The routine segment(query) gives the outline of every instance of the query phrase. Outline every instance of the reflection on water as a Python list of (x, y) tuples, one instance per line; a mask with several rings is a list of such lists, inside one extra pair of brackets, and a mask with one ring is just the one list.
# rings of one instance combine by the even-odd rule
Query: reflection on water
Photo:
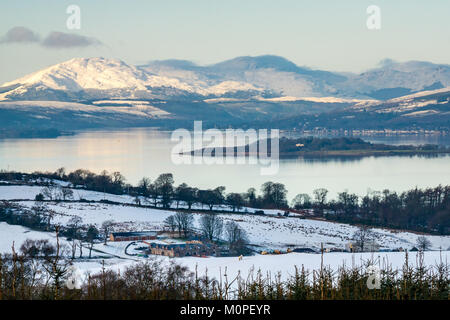
[[(165, 172), (173, 172), (177, 184), (184, 182), (202, 188), (214, 187), (220, 185), (226, 186), (228, 191), (242, 192), (251, 187), (259, 188), (261, 184), (269, 180), (284, 183), (289, 191), (289, 199), (300, 193), (312, 193), (313, 188), (326, 187), (333, 198), (337, 192), (346, 190), (364, 195), (368, 189), (375, 190), (390, 189), (400, 191), (417, 186), (422, 187), (440, 184), (450, 184), (450, 157), (444, 155), (431, 157), (407, 156), (325, 159), (291, 159), (281, 160), (278, 174), (273, 176), (260, 176), (260, 168), (256, 165), (245, 164), (241, 165), (174, 165), (171, 160), (171, 149), (175, 143), (170, 141), (170, 132), (166, 132), (149, 129), (128, 129), (124, 130), (82, 132), (74, 136), (66, 136), (55, 139), (16, 139), (0, 140), (0, 168), (5, 169), (30, 172), (35, 171), (53, 171), (60, 167), (64, 167), (68, 170), (86, 168), (97, 173), (105, 169), (109, 171), (120, 171), (126, 176), (129, 182), (134, 184), (145, 175), (153, 179), (159, 174)], [(413, 143), (412, 139), (402, 142), (397, 139), (396, 144)]]
[[(324, 163), (333, 162), (359, 162), (368, 157), (364, 156), (329, 156), (325, 157), (305, 157), (301, 159), (305, 162), (310, 162), (317, 163), (326, 162)], [(432, 159), (449, 156), (445, 154), (420, 154), (418, 155), (398, 155), (397, 157), (406, 159), (409, 158), (419, 158)], [(386, 156), (380, 155), (369, 156), (375, 158), (386, 158)], [(290, 159), (286, 159), (287, 161)]]
[(450, 135), (444, 135), (437, 134), (433, 135), (403, 135), (395, 136), (397, 135), (391, 136), (376, 136), (366, 137), (362, 136), (361, 138), (370, 142), (377, 143), (383, 143), (393, 145), (409, 144), (413, 145), (436, 144), (434, 145), (450, 146)]
[(281, 134), (286, 137), (294, 138), (310, 136), (321, 137), (341, 137), (343, 136), (348, 137), (359, 138), (373, 143), (377, 143), (393, 145), (420, 145), (431, 144), (445, 146), (450, 146), (450, 135), (442, 133), (426, 134), (374, 134), (370, 135), (366, 134), (352, 134), (342, 135), (336, 134), (332, 135), (328, 134), (306, 134), (297, 132), (289, 131), (285, 131)]

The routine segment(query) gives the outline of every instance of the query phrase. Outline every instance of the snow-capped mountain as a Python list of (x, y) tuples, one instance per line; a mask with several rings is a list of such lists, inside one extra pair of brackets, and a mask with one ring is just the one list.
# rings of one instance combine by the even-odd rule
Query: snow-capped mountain
[(450, 86), (450, 66), (426, 62), (414, 61), (400, 63), (389, 60), (382, 61), (378, 67), (359, 74), (347, 73), (339, 73), (312, 69), (298, 66), (285, 58), (269, 55), (254, 57), (239, 57), (209, 66), (200, 66), (186, 60), (176, 60), (154, 61), (140, 67), (150, 72), (176, 78), (181, 81), (192, 84), (215, 84), (220, 81), (231, 80), (250, 84), (258, 88), (263, 89), (277, 97), (290, 96), (299, 98), (310, 97), (320, 98), (333, 96), (341, 98), (378, 99), (383, 100), (397, 97), (420, 91), (438, 89)]
[(49, 67), (16, 80), (5, 83), (0, 87), (0, 100), (53, 100), (72, 101), (119, 98), (168, 99), (179, 96), (195, 99), (224, 97), (229, 98), (235, 97), (249, 99), (292, 97), (301, 98), (316, 98), (333, 97), (349, 99), (376, 99), (385, 100), (425, 90), (439, 89), (450, 85), (450, 66), (416, 61), (400, 63), (389, 60), (383, 61), (380, 67), (360, 74), (337, 73), (301, 67), (282, 57), (267, 55), (255, 57), (240, 57), (207, 66), (200, 66), (186, 60), (174, 60), (154, 61), (142, 66), (133, 66), (116, 59), (94, 58), (77, 58)]
[(238, 91), (257, 92), (261, 90), (250, 84), (236, 81), (226, 81), (218, 82), (213, 85), (200, 82), (182, 81), (178, 78), (159, 74), (129, 65), (120, 60), (100, 58), (76, 58), (47, 68), (10, 82), (5, 83), (1, 86), (10, 90), (1, 90), (0, 98), (7, 99), (23, 99), (44, 98), (48, 92), (50, 100), (68, 99), (61, 94), (55, 96), (55, 92), (70, 94), (76, 92), (84, 92), (83, 97), (104, 98), (142, 97), (151, 98), (165, 96), (193, 94), (205, 96), (212, 95), (221, 95)]
[(450, 87), (442, 88), (443, 89), (421, 91), (413, 94), (382, 101), (360, 102), (350, 108), (359, 111), (372, 111), (380, 114), (395, 113), (404, 117), (422, 117), (432, 115), (439, 115), (447, 119), (450, 115), (449, 102), (450, 104)]
[(278, 97), (283, 96), (308, 97), (323, 97), (333, 95), (337, 93), (333, 85), (341, 81), (345, 81), (346, 77), (331, 72), (316, 70), (298, 66), (286, 59), (281, 57), (269, 55), (254, 57), (239, 57), (209, 66), (199, 66), (184, 60), (176, 60), (154, 61), (140, 68), (155, 73), (167, 76), (175, 77), (181, 81), (193, 84), (199, 84), (216, 85), (220, 82), (227, 81), (231, 81), (249, 84), (266, 92)]
[(134, 67), (128, 65), (122, 61), (114, 59), (94, 58), (85, 59), (81, 58), (76, 58), (50, 67), (31, 74), (19, 79), (4, 84), (3, 86), (9, 86), (17, 84), (24, 86), (40, 86), (51, 89), (58, 90), (78, 91), (82, 90), (91, 89), (106, 90), (110, 89), (127, 88), (145, 89), (145, 86), (149, 79), (148, 75)]
[[(326, 127), (331, 124), (335, 127), (399, 126), (408, 127), (412, 118), (416, 127), (448, 127), (448, 98), (450, 83), (450, 66), (421, 62), (398, 63), (385, 60), (380, 67), (360, 74), (337, 73), (301, 67), (281, 57), (273, 56), (254, 57), (240, 57), (209, 66), (200, 66), (189, 61), (179, 60), (154, 61), (142, 66), (133, 66), (116, 59), (94, 58), (76, 58), (47, 68), (16, 80), (5, 83), (0, 88), (0, 126), (11, 127), (81, 128), (111, 126), (173, 126), (191, 124), (193, 120), (203, 120), (211, 126), (244, 125), (265, 125), (272, 120), (275, 127), (297, 126)], [(443, 88), (442, 92), (422, 93)], [(385, 122), (387, 113), (391, 122)], [(398, 97), (407, 96), (411, 97), (405, 100)]]
[(353, 87), (355, 91), (365, 93), (377, 99), (384, 100), (411, 94), (415, 92), (432, 90), (444, 88), (450, 86), (450, 66), (419, 61), (411, 61), (402, 63), (398, 63), (391, 60), (385, 60), (380, 63), (380, 67), (357, 75), (349, 75), (347, 80), (343, 85)]

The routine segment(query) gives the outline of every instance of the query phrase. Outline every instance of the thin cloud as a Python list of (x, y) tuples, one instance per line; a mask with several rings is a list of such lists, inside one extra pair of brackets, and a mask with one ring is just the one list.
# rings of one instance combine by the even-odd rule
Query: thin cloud
[(39, 38), (38, 34), (27, 28), (22, 26), (16, 26), (18, 27), (14, 27), (7, 31), (7, 33), (0, 39), (0, 43), (4, 43), (8, 44), (13, 43), (34, 43), (39, 42), (40, 38)]
[(100, 41), (94, 38), (74, 34), (59, 32), (52, 32), (40, 43), (45, 47), (58, 49), (62, 48), (66, 48), (85, 47), (93, 45), (101, 45)]

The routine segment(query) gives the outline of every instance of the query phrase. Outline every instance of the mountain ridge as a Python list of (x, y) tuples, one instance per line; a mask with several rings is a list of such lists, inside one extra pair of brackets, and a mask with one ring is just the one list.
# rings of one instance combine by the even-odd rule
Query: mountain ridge
[(422, 128), (444, 130), (450, 129), (450, 66), (416, 61), (403, 63), (384, 61), (380, 67), (358, 74), (340, 74), (298, 66), (283, 57), (266, 55), (258, 57), (239, 57), (208, 66), (201, 66), (186, 60), (175, 60), (155, 61), (146, 65), (134, 66), (117, 59), (95, 58), (75, 58), (6, 83), (0, 89), (0, 125), (4, 127), (30, 127), (66, 129), (112, 127), (149, 126), (169, 127), (190, 126), (196, 120), (203, 120), (206, 127), (250, 126), (259, 127), (268, 125), (278, 128), (310, 130), (319, 127), (364, 129), (369, 128)]
[(173, 96), (218, 97), (244, 96), (248, 99), (263, 95), (273, 98), (291, 96), (299, 98), (306, 97), (330, 97), (385, 100), (425, 90), (442, 88), (450, 86), (450, 65), (419, 61), (397, 62), (390, 60), (382, 62), (381, 66), (359, 74), (334, 72), (308, 68), (299, 66), (285, 58), (272, 55), (238, 57), (210, 65), (202, 66), (190, 61), (173, 59), (152, 61), (144, 65), (134, 66), (117, 59), (95, 58), (75, 58), (43, 69), (15, 80), (4, 83), (0, 88), (0, 99), (11, 98), (17, 100), (33, 99), (34, 91), (51, 90), (75, 92), (93, 90), (103, 91), (104, 98), (113, 98), (118, 90), (128, 90), (127, 99), (136, 96), (151, 98), (169, 98)]

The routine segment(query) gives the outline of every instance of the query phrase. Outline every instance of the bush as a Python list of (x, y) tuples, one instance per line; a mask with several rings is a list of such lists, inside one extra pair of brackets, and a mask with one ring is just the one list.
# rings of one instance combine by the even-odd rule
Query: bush
[(35, 201), (44, 201), (44, 195), (41, 193), (37, 194), (35, 197)]

